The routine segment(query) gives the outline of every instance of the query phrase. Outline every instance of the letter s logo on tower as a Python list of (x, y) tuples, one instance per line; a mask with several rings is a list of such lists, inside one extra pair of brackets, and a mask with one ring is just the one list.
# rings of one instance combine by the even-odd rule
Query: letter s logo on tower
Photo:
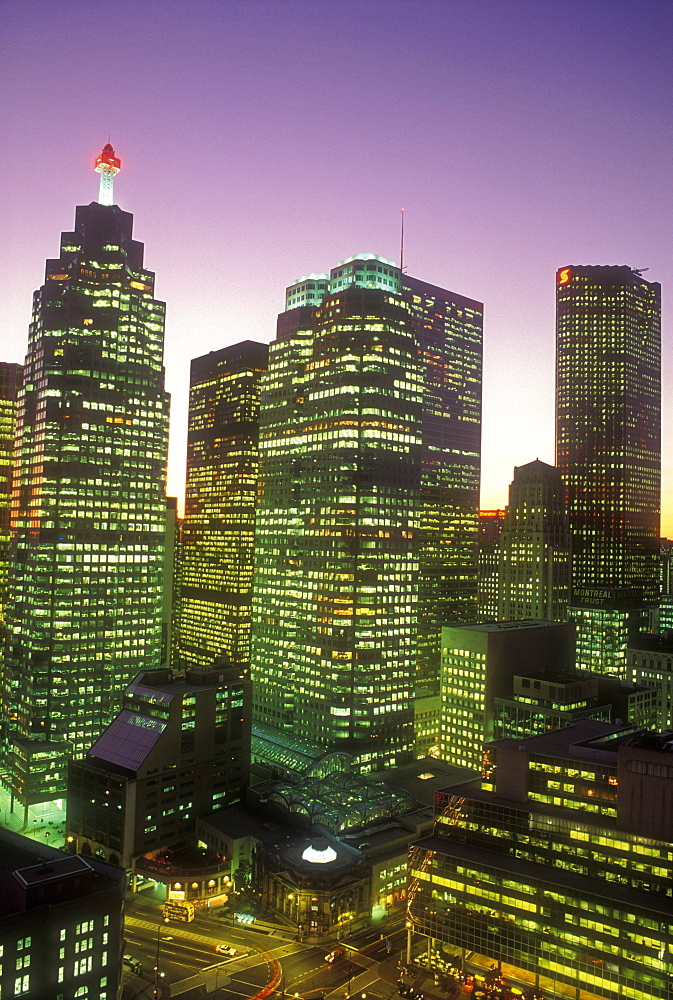
[(563, 285), (568, 284), (571, 280), (572, 276), (572, 272), (571, 268), (567, 267), (559, 270), (557, 276), (557, 281), (558, 285)]

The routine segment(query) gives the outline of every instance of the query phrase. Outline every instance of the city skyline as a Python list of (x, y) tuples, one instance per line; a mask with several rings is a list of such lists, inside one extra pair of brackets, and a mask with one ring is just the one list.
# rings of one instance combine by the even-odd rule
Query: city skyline
[[(400, 206), (406, 207), (408, 271), (485, 303), (482, 507), (504, 507), (512, 469), (536, 458), (553, 463), (554, 280), (559, 266), (606, 263), (648, 268), (645, 277), (662, 285), (664, 364), (663, 534), (673, 535), (673, 436), (668, 432), (672, 374), (669, 291), (673, 284), (670, 248), (671, 66), (673, 11), (668, 3), (565, 5), (565, 17), (555, 7), (517, 0), (507, 5), (422, 2), (410, 5), (371, 0), (364, 19), (361, 5), (300, 2), (192, 6), (188, 20), (182, 5), (146, 0), (132, 9), (113, 1), (107, 18), (76, 1), (63, 10), (41, 3), (11, 8), (1, 45), (6, 106), (5, 177), (13, 196), (3, 204), (2, 361), (23, 362), (32, 290), (39, 284), (44, 257), (55, 253), (55, 234), (68, 227), (73, 204), (86, 204), (97, 196), (91, 165), (108, 133), (123, 163), (115, 191), (121, 208), (133, 212), (149, 250), (148, 265), (159, 274), (157, 294), (167, 302), (167, 387), (173, 396), (169, 490), (183, 499), (187, 432), (188, 365), (191, 359), (248, 339), (271, 342), (285, 287), (301, 273), (366, 250), (399, 260)], [(109, 88), (91, 84), (102, 71), (114, 78)], [(54, 88), (75, 98), (45, 100)], [(70, 44), (77, 46), (78, 60), (63, 58)], [(302, 60), (295, 59), (297, 37), (302, 37)]]

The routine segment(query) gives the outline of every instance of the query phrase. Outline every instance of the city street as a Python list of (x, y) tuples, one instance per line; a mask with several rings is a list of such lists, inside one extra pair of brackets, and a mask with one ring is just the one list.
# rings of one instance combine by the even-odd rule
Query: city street
[[(124, 970), (124, 998), (152, 997), (155, 986), (155, 961), (158, 953), (159, 983), (162, 1000), (172, 996), (204, 996), (203, 985), (219, 1000), (264, 997), (272, 992), (283, 997), (315, 1000), (332, 995), (353, 995), (366, 987), (369, 997), (391, 997), (392, 987), (378, 980), (378, 964), (387, 957), (386, 945), (378, 932), (368, 930), (339, 943), (346, 953), (332, 963), (325, 962), (325, 955), (338, 944), (330, 938), (320, 945), (299, 943), (278, 934), (258, 931), (225, 922), (208, 913), (201, 913), (191, 923), (173, 922), (164, 924), (158, 904), (137, 896), (131, 899), (127, 908), (125, 954), (141, 962), (142, 974), (137, 976), (127, 965)], [(230, 958), (216, 953), (216, 946), (223, 943), (233, 946), (238, 953)], [(402, 940), (402, 931), (393, 936)]]

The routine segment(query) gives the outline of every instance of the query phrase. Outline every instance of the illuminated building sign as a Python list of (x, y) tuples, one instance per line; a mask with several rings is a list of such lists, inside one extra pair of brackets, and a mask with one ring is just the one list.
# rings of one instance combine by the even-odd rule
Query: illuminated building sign
[(619, 588), (604, 586), (584, 586), (573, 589), (572, 606), (611, 609), (642, 606), (643, 602), (643, 593), (641, 588)]

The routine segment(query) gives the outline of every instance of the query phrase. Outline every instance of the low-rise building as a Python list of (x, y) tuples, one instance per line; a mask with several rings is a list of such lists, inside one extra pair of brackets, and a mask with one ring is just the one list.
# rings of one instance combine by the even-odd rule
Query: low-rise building
[(402, 904), (406, 897), (406, 861), (409, 842), (432, 829), (434, 793), (452, 782), (463, 781), (467, 773), (436, 759), (428, 758), (372, 775), (333, 775), (322, 778), (322, 787), (309, 775), (295, 783), (266, 781), (250, 789), (249, 802), (203, 817), (197, 824), (198, 838), (212, 850), (231, 859), (231, 877), (243, 863), (253, 868), (261, 907), (295, 924), (301, 937), (331, 935), (383, 919), (392, 908)]
[(626, 652), (627, 674), (634, 683), (655, 688), (657, 692), (657, 727), (664, 729), (673, 726), (673, 638), (669, 635), (657, 635), (641, 633), (632, 639)]
[(644, 728), (656, 728), (659, 724), (659, 690), (651, 684), (645, 686), (615, 677), (578, 672), (540, 671), (513, 677), (512, 690), (508, 697), (495, 698), (493, 738), (523, 738), (552, 729), (569, 725), (582, 718), (629, 723)]
[(0, 996), (10, 998), (25, 997), (29, 1000), (66, 1000), (73, 997), (94, 997), (98, 1000), (118, 1000), (123, 947), (123, 911), (127, 877), (122, 870), (96, 859), (70, 855), (0, 828)]
[(658, 735), (585, 718), (572, 726), (522, 740), (499, 740), (487, 746), (482, 777), (437, 795), (434, 835), (412, 844), (409, 859), (408, 915), (410, 931), (409, 951), (425, 950), (428, 937), (442, 943), (447, 954), (484, 967), (508, 965), (520, 970), (543, 992), (554, 983), (610, 1000), (631, 996), (651, 1000), (669, 997), (673, 975), (673, 843), (673, 731)]

